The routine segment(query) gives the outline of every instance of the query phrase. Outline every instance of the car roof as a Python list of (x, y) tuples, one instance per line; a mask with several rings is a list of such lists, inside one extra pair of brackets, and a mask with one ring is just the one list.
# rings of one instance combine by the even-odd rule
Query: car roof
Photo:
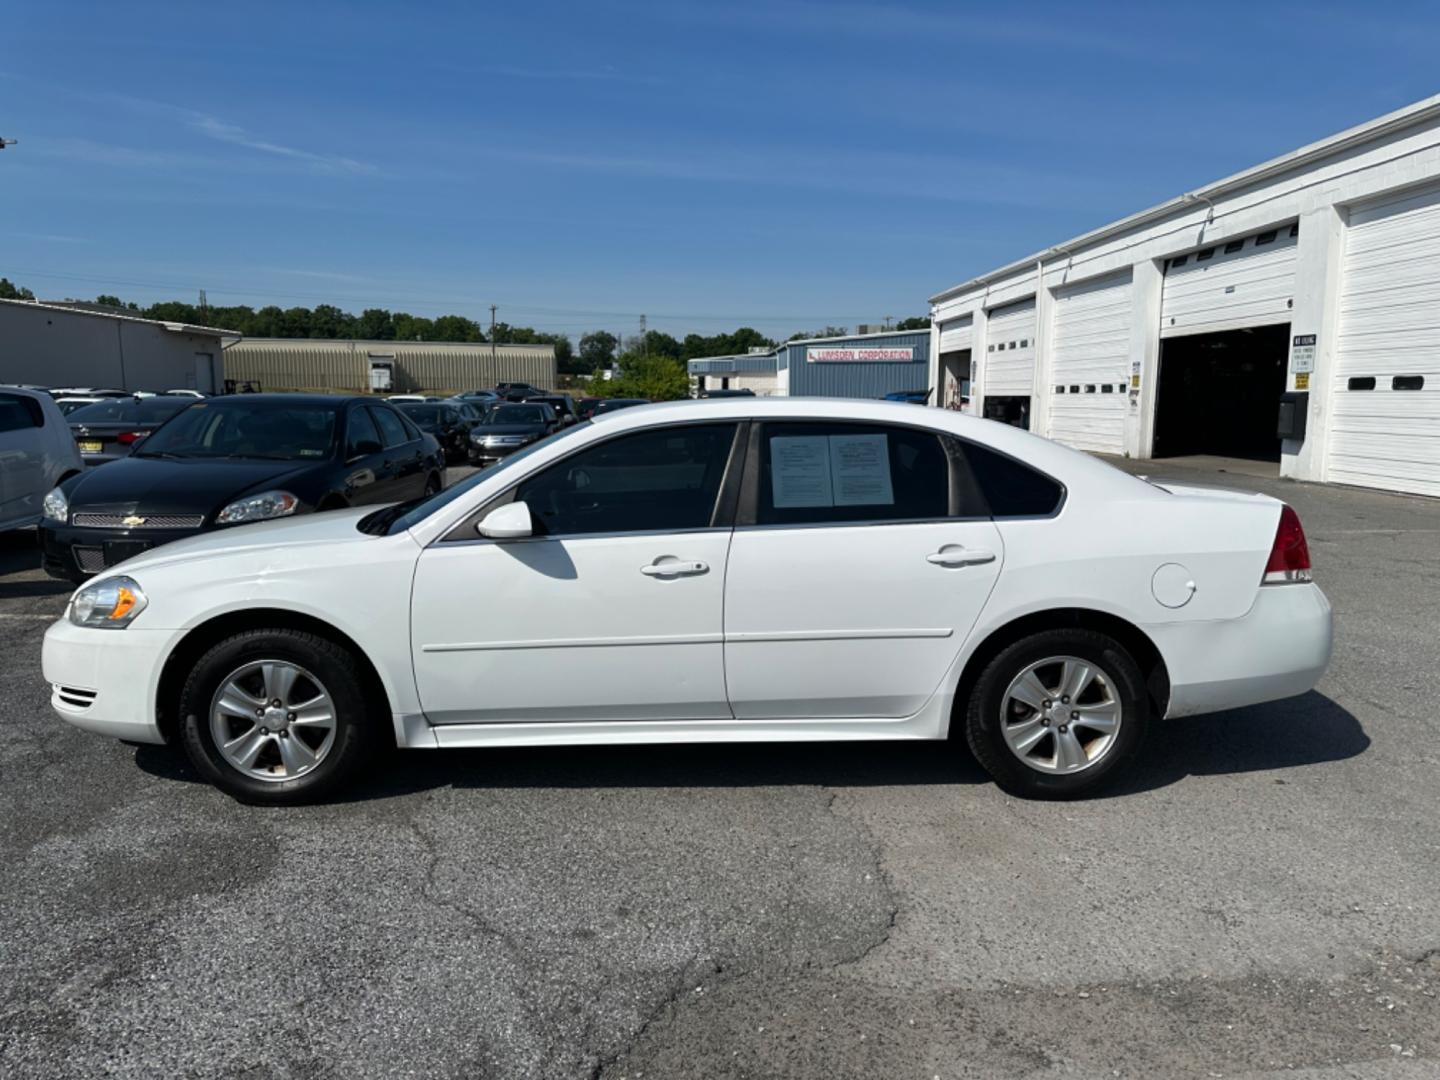
[(281, 393), (236, 393), (192, 399), (196, 401), (216, 404), (237, 401), (264, 404), (278, 404), (329, 405), (337, 407), (350, 403), (377, 403), (384, 400), (360, 395)]

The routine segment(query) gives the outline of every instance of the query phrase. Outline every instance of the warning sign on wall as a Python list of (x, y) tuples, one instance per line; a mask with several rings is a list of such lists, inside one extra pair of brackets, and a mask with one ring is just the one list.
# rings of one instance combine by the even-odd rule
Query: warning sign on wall
[(1308, 390), (1308, 386), (1310, 374), (1307, 372), (1295, 374), (1295, 391), (1304, 391)]
[(1297, 335), (1293, 337), (1290, 370), (1295, 373), (1308, 373), (1314, 370), (1316, 347), (1316, 335)]

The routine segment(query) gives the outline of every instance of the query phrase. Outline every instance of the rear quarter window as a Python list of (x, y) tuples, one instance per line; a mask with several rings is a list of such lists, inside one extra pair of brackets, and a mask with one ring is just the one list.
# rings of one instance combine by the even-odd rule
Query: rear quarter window
[(1038, 517), (1049, 516), (1058, 510), (1064, 498), (1064, 488), (1058, 482), (1011, 457), (971, 442), (965, 442), (964, 451), (972, 473), (988, 504), (993, 518)]

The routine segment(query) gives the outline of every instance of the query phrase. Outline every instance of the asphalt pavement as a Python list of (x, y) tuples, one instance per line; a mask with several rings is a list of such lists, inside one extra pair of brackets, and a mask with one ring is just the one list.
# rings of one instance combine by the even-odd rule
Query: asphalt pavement
[(1062, 805), (1016, 801), (993, 787), (961, 749), (944, 745), (546, 749), (400, 754), (347, 801), (295, 811), (241, 807), (200, 781), (176, 752), (83, 735), (52, 716), (39, 666), (40, 638), (68, 591), (38, 573), (33, 533), (0, 535), (0, 897), (0, 1075), (19, 1077), (846, 1077), (1432, 1077), (1440, 1075), (1440, 651), (1440, 505), (1432, 501), (1147, 463), (1149, 473), (1268, 491), (1293, 503), (1307, 527), (1317, 575), (1337, 609), (1338, 651), (1318, 691), (1291, 701), (1158, 725), (1129, 784), (1101, 799)]

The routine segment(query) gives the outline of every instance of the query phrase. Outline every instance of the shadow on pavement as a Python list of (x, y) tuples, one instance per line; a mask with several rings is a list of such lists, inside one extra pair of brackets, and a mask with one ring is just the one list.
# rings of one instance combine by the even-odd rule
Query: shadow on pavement
[[(990, 783), (962, 744), (919, 742), (852, 743), (746, 744), (662, 746), (549, 747), (397, 752), (380, 762), (371, 776), (335, 801), (363, 801), (397, 797), (438, 788), (639, 788), (777, 786), (806, 785), (849, 787)], [(1357, 757), (1371, 744), (1355, 716), (1323, 695), (1312, 692), (1298, 698), (1208, 716), (1156, 722), (1128, 777), (1098, 797), (1116, 797), (1162, 788), (1189, 776), (1239, 774), (1294, 768)], [(144, 771), (167, 779), (196, 782), (200, 779), (178, 750), (143, 745), (136, 748), (135, 763)]]
[[(36, 597), (68, 594), (75, 588), (67, 583), (41, 575), (41, 556), (36, 529), (28, 528), (0, 533), (0, 598)], [(27, 575), (29, 579), (21, 580), (21, 575)]]

